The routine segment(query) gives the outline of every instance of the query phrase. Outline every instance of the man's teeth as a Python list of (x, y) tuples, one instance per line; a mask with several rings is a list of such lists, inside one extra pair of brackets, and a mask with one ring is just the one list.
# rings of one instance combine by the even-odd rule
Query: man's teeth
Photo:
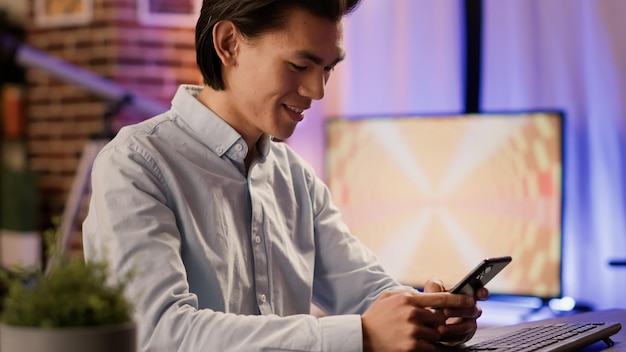
[(304, 111), (304, 109), (300, 109), (292, 106), (286, 105), (286, 107), (295, 112), (299, 114), (302, 114)]

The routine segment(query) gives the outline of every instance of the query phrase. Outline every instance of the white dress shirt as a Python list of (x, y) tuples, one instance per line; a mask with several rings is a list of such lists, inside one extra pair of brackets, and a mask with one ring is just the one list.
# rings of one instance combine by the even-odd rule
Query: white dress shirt
[[(382, 291), (400, 285), (386, 274), (370, 251), (354, 238), (342, 221), (327, 188), (310, 167), (286, 143), (272, 142), (268, 137), (259, 142), (258, 154), (245, 177), (244, 159), (249, 149), (239, 134), (195, 98), (202, 87), (181, 86), (173, 99), (171, 109), (165, 113), (132, 126), (124, 127), (96, 158), (92, 173), (92, 196), (88, 215), (83, 225), (85, 259), (106, 258), (117, 275), (133, 270), (136, 274), (128, 288), (129, 295), (135, 300), (140, 346), (143, 351), (359, 351), (363, 348), (360, 316)], [(330, 315), (319, 318), (309, 314), (312, 301), (326, 310)]]

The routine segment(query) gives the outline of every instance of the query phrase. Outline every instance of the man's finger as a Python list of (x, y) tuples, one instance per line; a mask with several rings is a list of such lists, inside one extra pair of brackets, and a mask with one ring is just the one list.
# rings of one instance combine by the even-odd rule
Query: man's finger
[(424, 287), (424, 292), (429, 292), (427, 293), (434, 292), (444, 292), (446, 291), (445, 287), (443, 283), (440, 279), (431, 279), (426, 282), (426, 283)]
[(466, 308), (474, 306), (476, 302), (474, 298), (470, 296), (456, 294), (450, 294), (446, 292), (428, 292), (422, 293), (416, 292), (411, 295), (411, 304), (417, 307), (426, 307), (449, 308)]

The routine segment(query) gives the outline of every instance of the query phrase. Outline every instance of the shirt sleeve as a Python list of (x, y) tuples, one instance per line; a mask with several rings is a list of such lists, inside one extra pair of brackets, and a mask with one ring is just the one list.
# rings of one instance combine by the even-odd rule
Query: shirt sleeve
[(328, 187), (317, 177), (311, 171), (309, 175), (310, 193), (314, 215), (316, 246), (316, 259), (314, 289), (314, 302), (324, 309), (332, 314), (362, 314), (381, 293), (389, 288), (400, 287), (400, 284), (386, 273), (373, 253), (355, 237), (350, 232), (346, 224), (342, 221), (340, 212), (332, 200)]
[[(181, 258), (181, 235), (178, 231), (174, 214), (168, 206), (169, 191), (161, 171), (153, 158), (144, 151), (132, 146), (120, 144), (106, 147), (96, 159), (92, 173), (92, 193), (89, 213), (83, 225), (84, 249), (86, 260), (106, 257), (114, 273), (121, 274), (131, 271), (136, 273), (127, 287), (129, 296), (136, 304), (135, 316), (139, 327), (139, 343), (141, 351), (245, 351), (254, 350), (299, 351), (360, 351), (362, 347), (360, 315), (354, 314), (318, 318), (305, 314), (282, 317), (274, 315), (241, 315), (198, 308), (198, 297), (189, 290), (185, 267)], [(335, 288), (349, 287), (347, 283)]]

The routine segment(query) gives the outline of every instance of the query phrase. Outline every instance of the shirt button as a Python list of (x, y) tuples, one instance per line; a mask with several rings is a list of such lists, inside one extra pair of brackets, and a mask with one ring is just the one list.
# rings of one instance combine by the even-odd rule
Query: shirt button
[(260, 296), (259, 294), (259, 299), (261, 303), (266, 303), (267, 299), (266, 295), (262, 294)]
[(262, 240), (260, 236), (256, 236), (254, 239), (254, 240), (257, 244), (261, 243)]
[(243, 146), (240, 144), (236, 144), (235, 146), (235, 150), (237, 151), (241, 151), (243, 150)]
[(216, 152), (218, 153), (222, 153), (224, 150), (223, 146), (219, 145), (221, 146), (217, 146), (216, 148)]

